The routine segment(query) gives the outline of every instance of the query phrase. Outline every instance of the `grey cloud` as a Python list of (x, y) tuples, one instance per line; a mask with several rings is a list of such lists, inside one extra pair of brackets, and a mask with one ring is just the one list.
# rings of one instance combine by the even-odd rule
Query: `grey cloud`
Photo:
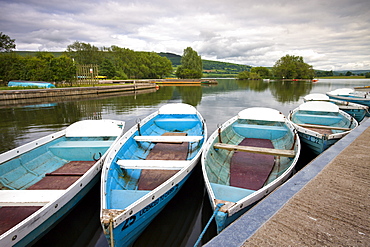
[[(179, 54), (188, 46), (193, 47), (203, 57), (258, 66), (273, 66), (276, 60), (287, 54), (301, 55), (316, 68), (321, 69), (370, 66), (370, 34), (369, 30), (370, 18), (370, 10), (368, 0), (311, 0), (284, 0), (280, 1), (270, 0), (230, 0), (226, 2), (219, 0), (185, 0), (181, 3), (169, 0), (110, 0), (106, 1), (100, 0), (61, 1), (55, 0), (46, 1), (38, 0), (0, 0), (0, 30), (16, 40), (17, 48), (21, 50), (65, 50), (67, 46), (77, 40), (100, 46), (116, 45), (136, 50), (144, 50), (160, 52), (175, 52)], [(21, 13), (21, 15), (15, 15), (11, 13)]]

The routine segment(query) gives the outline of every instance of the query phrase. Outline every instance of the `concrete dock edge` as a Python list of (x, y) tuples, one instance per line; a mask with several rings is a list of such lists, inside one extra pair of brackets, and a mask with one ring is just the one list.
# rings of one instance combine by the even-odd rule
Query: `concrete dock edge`
[(300, 191), (312, 180), (334, 159), (370, 126), (370, 118), (361, 124), (361, 125), (339, 141), (325, 152), (308, 164), (294, 176), (263, 200), (215, 237), (203, 246), (211, 247), (215, 246), (228, 246), (232, 247), (239, 246), (243, 246), (246, 241), (250, 238), (283, 207), (295, 195)]

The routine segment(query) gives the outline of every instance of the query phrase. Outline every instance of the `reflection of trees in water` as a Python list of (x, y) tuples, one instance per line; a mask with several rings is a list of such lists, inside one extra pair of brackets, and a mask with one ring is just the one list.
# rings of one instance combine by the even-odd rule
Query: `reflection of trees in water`
[(238, 84), (239, 88), (248, 89), (258, 92), (262, 92), (267, 90), (269, 86), (269, 83), (265, 82), (261, 80), (236, 80), (237, 84)]
[(198, 86), (180, 86), (175, 88), (180, 93), (182, 101), (182, 103), (190, 104), (191, 105), (195, 107), (196, 106), (201, 102), (202, 98), (202, 87)]
[(300, 97), (309, 94), (312, 89), (312, 83), (302, 82), (280, 81), (275, 81), (270, 83), (269, 84), (269, 88), (272, 94), (278, 102), (294, 102), (298, 101)]

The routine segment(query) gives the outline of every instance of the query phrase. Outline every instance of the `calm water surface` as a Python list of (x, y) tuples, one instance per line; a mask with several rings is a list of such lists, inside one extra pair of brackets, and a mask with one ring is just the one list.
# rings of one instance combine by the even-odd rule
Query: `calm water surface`
[[(52, 103), (46, 102), (40, 105), (25, 105), (18, 107), (11, 107), (0, 106), (0, 153), (64, 128), (74, 122), (86, 119), (117, 119), (126, 121), (126, 130), (134, 125), (138, 119), (142, 119), (165, 104), (179, 102), (191, 104), (196, 107), (206, 120), (209, 135), (216, 130), (217, 126), (235, 115), (243, 109), (256, 106), (276, 108), (286, 115), (293, 109), (303, 102), (302, 98), (309, 93), (324, 93), (338, 88), (370, 85), (370, 79), (338, 80), (321, 79), (318, 83), (294, 82), (280, 82), (242, 81), (231, 79), (220, 79), (218, 85), (204, 86), (161, 86), (159, 90), (149, 93), (138, 93), (127, 96), (117, 96), (80, 100), (75, 100)], [(148, 228), (137, 242), (135, 246), (193, 246), (199, 234), (211, 215), (210, 206), (202, 182), (203, 182), (199, 165), (181, 191)], [(99, 222), (99, 184), (89, 194), (61, 223), (34, 246), (108, 246), (103, 234)], [(209, 239), (216, 233), (213, 225), (205, 235), (204, 242)], [(307, 154), (307, 161), (313, 157)], [(308, 162), (304, 159), (302, 163)]]

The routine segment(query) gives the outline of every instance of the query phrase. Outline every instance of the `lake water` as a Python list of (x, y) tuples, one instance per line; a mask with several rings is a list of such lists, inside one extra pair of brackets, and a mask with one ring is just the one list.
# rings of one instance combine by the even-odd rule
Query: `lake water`
[[(216, 130), (218, 124), (221, 124), (245, 108), (258, 106), (275, 108), (286, 115), (297, 106), (303, 102), (302, 98), (309, 93), (324, 93), (338, 88), (370, 85), (370, 79), (321, 79), (317, 83), (305, 82), (277, 82), (245, 81), (230, 79), (220, 79), (218, 85), (188, 86), (160, 86), (159, 90), (148, 93), (138, 93), (123, 96), (117, 95), (108, 97), (104, 95), (100, 98), (77, 100), (54, 103), (45, 102), (40, 105), (30, 105), (10, 108), (4, 106), (0, 108), (0, 153), (64, 128), (74, 122), (86, 119), (117, 119), (126, 121), (126, 130), (134, 125), (138, 119), (144, 118), (164, 104), (178, 102), (187, 103), (196, 107), (206, 120), (209, 135)], [(137, 242), (135, 246), (193, 246), (199, 234), (211, 215), (210, 206), (202, 183), (203, 182), (199, 165), (184, 187), (174, 199), (148, 228)], [(61, 223), (34, 246), (108, 246), (103, 234), (99, 222), (99, 184), (92, 191)], [(203, 241), (210, 239), (216, 233), (212, 224)], [(303, 165), (313, 157), (307, 154), (307, 158), (302, 161)]]

